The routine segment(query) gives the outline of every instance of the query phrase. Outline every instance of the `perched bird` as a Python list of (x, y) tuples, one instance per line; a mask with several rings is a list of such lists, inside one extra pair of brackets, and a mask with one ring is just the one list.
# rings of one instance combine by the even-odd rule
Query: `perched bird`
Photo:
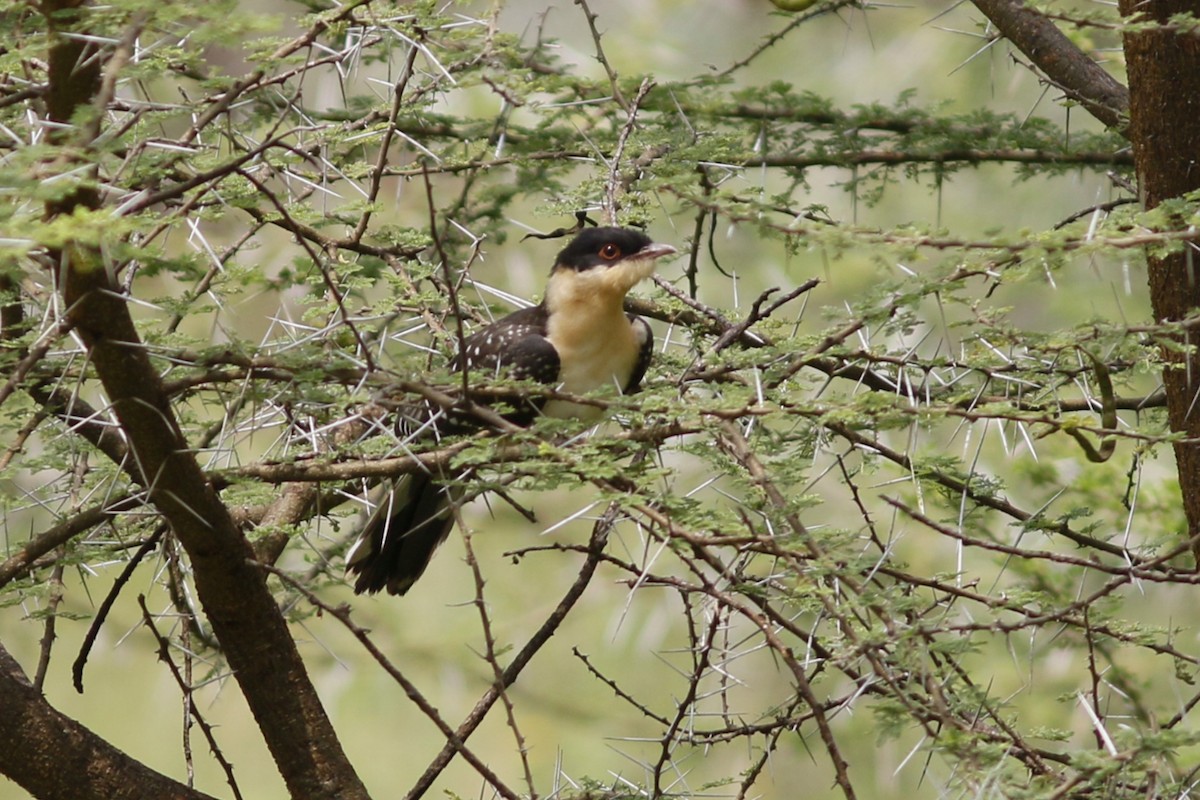
[[(672, 246), (655, 243), (640, 231), (614, 227), (585, 228), (556, 257), (541, 304), (505, 316), (467, 337), (450, 367), (466, 371), (471, 381), (490, 382), (499, 376), (541, 382), (571, 395), (583, 395), (605, 386), (616, 386), (623, 394), (636, 391), (648, 367), (653, 348), (652, 332), (644, 319), (623, 310), (624, 296), (640, 281), (652, 274), (657, 259), (677, 252)], [(386, 591), (403, 595), (424, 572), (436, 548), (445, 540), (453, 524), (452, 506), (462, 495), (433, 474), (417, 473), (398, 479), (367, 520), (347, 559), (347, 572), (355, 575), (355, 593)], [(529, 424), (537, 413), (556, 418), (596, 419), (602, 414), (599, 408), (558, 399), (531, 399), (505, 416), (518, 424)], [(448, 422), (445, 415), (427, 421), (436, 429), (439, 424), (462, 431), (460, 417)]]

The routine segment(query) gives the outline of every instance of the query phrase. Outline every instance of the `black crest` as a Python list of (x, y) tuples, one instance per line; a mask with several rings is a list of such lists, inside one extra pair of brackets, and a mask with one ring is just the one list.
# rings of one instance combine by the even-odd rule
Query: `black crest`
[(636, 253), (651, 244), (652, 240), (646, 234), (634, 229), (614, 227), (596, 227), (583, 229), (559, 254), (556, 261), (558, 266), (578, 270), (584, 270), (615, 263)]

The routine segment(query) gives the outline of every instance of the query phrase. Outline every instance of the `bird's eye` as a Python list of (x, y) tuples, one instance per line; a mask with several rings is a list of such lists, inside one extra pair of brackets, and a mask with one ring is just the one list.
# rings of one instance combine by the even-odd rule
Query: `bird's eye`
[(611, 243), (607, 243), (600, 248), (599, 252), (599, 256), (603, 259), (611, 261), (618, 259), (621, 255), (621, 250), (618, 245)]

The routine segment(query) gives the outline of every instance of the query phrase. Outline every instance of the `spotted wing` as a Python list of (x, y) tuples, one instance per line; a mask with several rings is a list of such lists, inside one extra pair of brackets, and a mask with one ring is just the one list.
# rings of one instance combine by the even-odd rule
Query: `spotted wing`
[[(552, 385), (559, 380), (560, 361), (558, 352), (546, 337), (546, 311), (541, 305), (515, 312), (487, 326), (466, 339), (462, 351), (450, 365), (456, 370), (467, 369), (472, 385), (505, 379), (530, 380)], [(503, 411), (506, 418), (519, 424), (527, 424), (536, 416), (544, 401), (530, 400), (515, 407), (508, 397), (508, 408)], [(488, 405), (497, 405), (505, 395), (480, 390), (472, 399)]]

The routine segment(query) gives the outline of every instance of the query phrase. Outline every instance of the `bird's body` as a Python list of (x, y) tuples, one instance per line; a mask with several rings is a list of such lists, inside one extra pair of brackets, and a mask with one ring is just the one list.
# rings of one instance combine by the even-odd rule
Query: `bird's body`
[[(650, 328), (644, 320), (623, 310), (624, 297), (638, 282), (652, 274), (656, 259), (676, 251), (669, 246), (655, 244), (641, 232), (619, 228), (589, 228), (580, 233), (557, 257), (541, 304), (514, 312), (469, 336), (451, 366), (457, 370), (466, 370), (472, 384), (507, 378), (532, 380), (549, 385), (568, 395), (584, 395), (610, 385), (625, 394), (636, 391), (649, 363), (653, 344)], [(462, 494), (428, 474), (414, 474), (397, 481), (369, 519), (347, 559), (347, 572), (356, 573), (355, 592), (403, 594), (423, 572), (434, 550), (446, 538), (453, 523), (452, 505)], [(539, 413), (552, 417), (594, 420), (601, 415), (600, 407), (555, 398), (543, 403), (532, 401), (509, 416), (523, 425)]]

